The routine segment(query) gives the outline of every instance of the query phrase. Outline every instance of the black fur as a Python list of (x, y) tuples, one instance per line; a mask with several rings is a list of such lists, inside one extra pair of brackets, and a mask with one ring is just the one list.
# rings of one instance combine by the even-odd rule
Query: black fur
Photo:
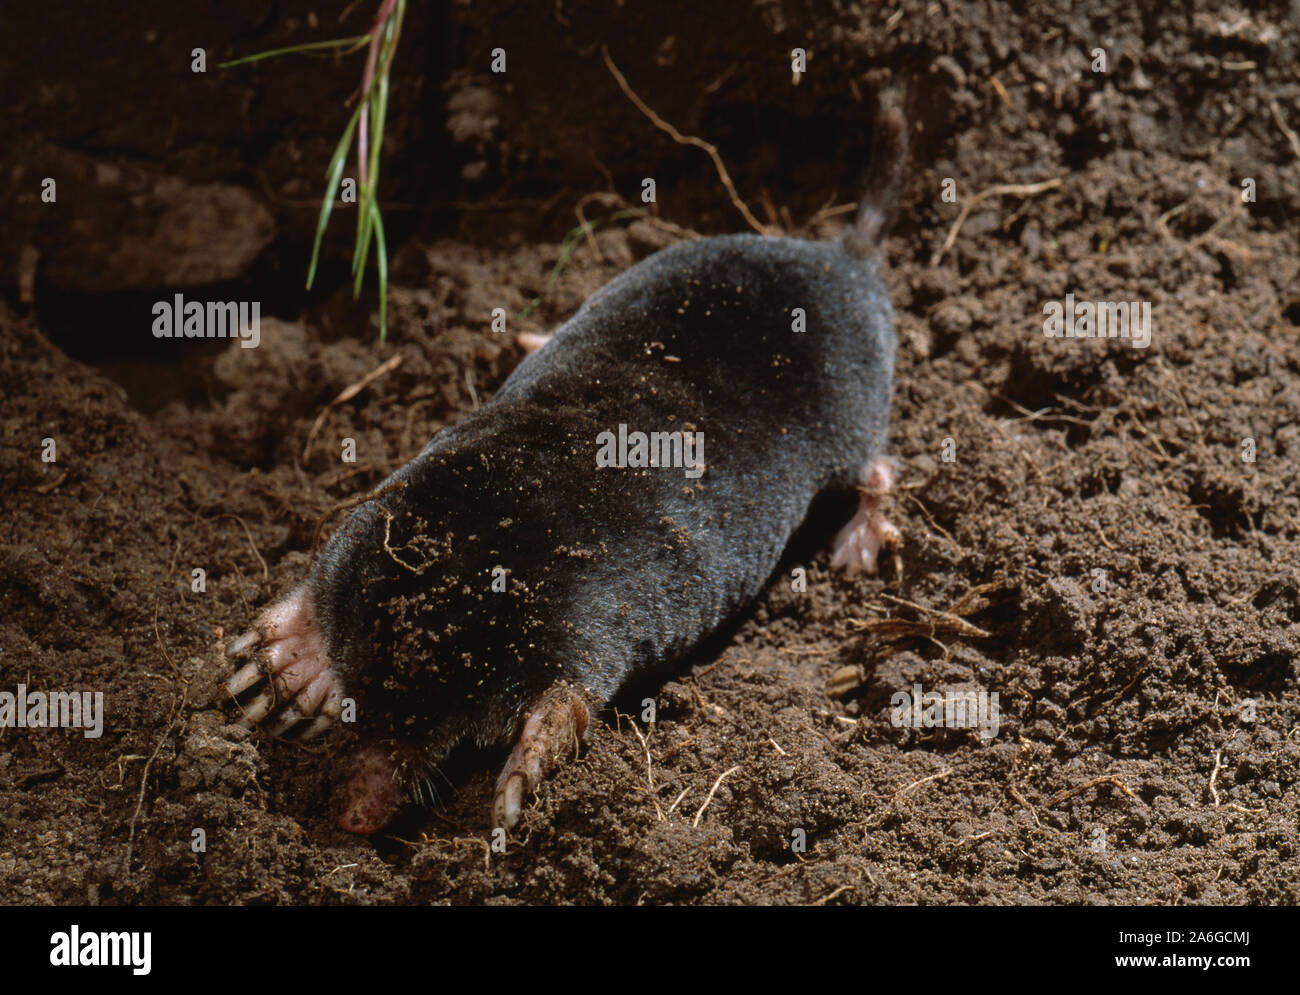
[[(885, 448), (895, 343), (889, 301), (873, 258), (862, 258), (861, 227), (847, 244), (735, 235), (676, 245), (631, 268), (589, 299), (548, 345), (523, 361), (491, 403), (440, 434), (386, 483), (405, 484), (360, 507), (326, 545), (308, 580), (330, 658), (359, 706), (362, 733), (412, 742), (436, 763), (461, 738), (486, 746), (508, 745), (532, 700), (559, 677), (581, 683), (604, 701), (631, 676), (675, 661), (753, 602), (819, 493), (852, 491), (862, 467)], [(597, 468), (597, 436), (624, 423), (630, 431), (703, 432), (706, 472), (693, 480), (680, 468)], [(508, 571), (506, 593), (491, 590), (496, 565)], [(795, 308), (806, 312), (806, 332), (792, 330)]]

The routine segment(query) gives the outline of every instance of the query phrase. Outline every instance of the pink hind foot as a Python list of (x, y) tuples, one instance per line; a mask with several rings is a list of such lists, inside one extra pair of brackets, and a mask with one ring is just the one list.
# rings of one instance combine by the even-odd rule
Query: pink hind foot
[(523, 348), (526, 354), (531, 354), (546, 345), (554, 335), (548, 334), (542, 334), (526, 332), (517, 333), (516, 340), (522, 349)]
[(876, 459), (864, 469), (861, 478), (859, 507), (853, 517), (838, 533), (833, 542), (832, 567), (842, 567), (848, 577), (859, 573), (876, 574), (879, 555), (883, 548), (896, 546), (901, 540), (901, 532), (880, 512), (880, 498), (891, 490), (893, 483), (893, 470), (885, 459)]
[(254, 658), (235, 673), (226, 686), (243, 713), (241, 723), (248, 727), (259, 725), (273, 737), (295, 731), (308, 740), (328, 728), (342, 714), (343, 688), (331, 668), (307, 589), (301, 586), (261, 613), (252, 629), (231, 643), (226, 654), (235, 659), (254, 652)]

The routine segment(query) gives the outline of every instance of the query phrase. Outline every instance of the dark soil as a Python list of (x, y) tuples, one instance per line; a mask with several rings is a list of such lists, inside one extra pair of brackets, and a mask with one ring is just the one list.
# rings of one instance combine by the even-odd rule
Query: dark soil
[[(5, 126), (8, 195), (0, 319), (0, 689), (103, 690), (103, 737), (67, 730), (0, 729), (0, 880), (8, 903), (1294, 903), (1300, 899), (1300, 93), (1294, 13), (1286, 4), (1042, 3), (844, 5), (726, 0), (676, 15), (653, 3), (414, 5), (399, 57), (385, 173), (395, 249), (388, 343), (378, 341), (371, 295), (354, 306), (344, 289), (349, 217), (335, 223), (321, 289), (300, 291), (323, 172), (360, 62), (291, 60), (194, 76), (188, 50), (206, 44), (212, 61), (295, 41), (363, 32), (372, 13), (295, 2), (97, 9), (80, 40), (61, 34), (61, 3), (24, 8), (0, 59), (0, 82), (16, 104)], [(877, 93), (900, 85), (915, 130), (915, 179), (886, 251), (900, 337), (891, 446), (900, 477), (889, 511), (906, 539), (880, 577), (847, 581), (815, 553), (805, 594), (778, 580), (730, 638), (663, 684), (635, 688), (590, 731), (583, 757), (546, 784), (505, 856), (487, 852), (489, 798), (500, 756), (466, 757), (444, 807), (413, 810), (381, 837), (360, 839), (334, 828), (345, 735), (304, 748), (238, 730), (221, 700), (222, 644), (303, 575), (321, 517), (413, 456), (430, 435), (488, 399), (522, 356), (488, 321), (503, 306), (514, 331), (545, 331), (630, 263), (680, 238), (744, 228), (705, 152), (675, 143), (631, 104), (606, 67), (602, 45), (642, 99), (683, 132), (715, 142), (739, 193), (765, 223), (815, 238), (838, 234), (868, 154)], [(178, 293), (266, 301), (262, 347), (160, 347), (148, 332), (149, 303)], [(203, 231), (179, 244), (133, 228), (116, 196), (183, 204), (157, 185), (173, 178), (197, 198), (233, 197), (248, 235), (204, 268)], [(1152, 303), (1153, 344), (1045, 338), (1042, 306), (1065, 297)], [(1000, 731), (895, 728), (889, 698), (914, 686), (998, 692)], [(337, 395), (396, 354), (402, 364), (329, 412), (307, 451), (312, 424)], [(964, 204), (989, 187), (1060, 179), (1059, 186), (980, 199), (941, 252)], [(549, 287), (564, 236), (583, 217), (594, 225)], [(638, 206), (643, 176), (656, 178), (659, 201), (639, 218), (615, 213)], [(38, 200), (47, 170), (62, 178), (57, 206)], [(809, 49), (808, 73), (793, 86), (788, 52)], [(510, 53), (504, 77), (487, 70), (494, 47)], [(357, 463), (339, 462), (343, 437), (356, 439)], [(639, 721), (643, 697), (658, 703), (652, 727)]]

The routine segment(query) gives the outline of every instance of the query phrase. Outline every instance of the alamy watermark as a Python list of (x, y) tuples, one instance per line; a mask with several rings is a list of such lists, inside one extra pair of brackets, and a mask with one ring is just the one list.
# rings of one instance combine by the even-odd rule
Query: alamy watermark
[(151, 932), (127, 931), (115, 932), (83, 931), (74, 923), (67, 932), (58, 931), (51, 935), (50, 963), (54, 966), (79, 967), (97, 966), (102, 967), (131, 967), (133, 975), (142, 976), (151, 973)]
[(1043, 326), (1044, 335), (1050, 338), (1116, 338), (1129, 339), (1133, 347), (1145, 349), (1150, 345), (1152, 336), (1152, 304), (1148, 301), (1077, 301), (1072, 293), (1067, 293), (1063, 301), (1049, 301), (1043, 305), (1043, 313), (1046, 317)]
[(658, 432), (647, 433), (639, 431), (628, 432), (627, 424), (620, 423), (617, 432), (603, 431), (595, 438), (599, 449), (596, 455), (597, 468), (616, 467), (622, 468), (671, 467), (684, 469), (686, 478), (697, 479), (705, 472), (704, 455), (704, 433), (696, 431)]
[(176, 293), (172, 301), (156, 301), (152, 308), (153, 320), (152, 331), (155, 338), (240, 338), (242, 348), (256, 348), (260, 343), (260, 301), (219, 302), (185, 301), (182, 294)]
[(26, 684), (18, 684), (15, 692), (0, 691), (0, 728), (82, 728), (85, 738), (96, 739), (103, 734), (103, 692), (76, 691), (28, 692)]
[(910, 691), (900, 691), (891, 696), (891, 722), (895, 727), (916, 729), (927, 728), (978, 729), (982, 739), (990, 740), (996, 737), (1000, 728), (999, 693), (971, 690), (923, 691), (922, 684), (916, 683)]

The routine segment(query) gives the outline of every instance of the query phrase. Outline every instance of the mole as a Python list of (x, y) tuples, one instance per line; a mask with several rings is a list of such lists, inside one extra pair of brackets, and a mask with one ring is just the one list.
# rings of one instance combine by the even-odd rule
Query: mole
[(351, 722), (361, 742), (342, 793), (339, 827), (359, 835), (379, 831), (427, 785), (459, 743), (509, 753), (492, 795), (492, 826), (512, 830), (541, 782), (577, 750), (594, 715), (630, 678), (665, 670), (754, 604), (819, 495), (839, 495), (857, 509), (834, 538), (831, 563), (851, 574), (876, 571), (879, 552), (901, 538), (879, 508), (893, 475), (885, 455), (896, 338), (888, 294), (880, 276), (879, 243), (897, 209), (907, 160), (903, 115), (892, 109), (880, 115), (871, 167), (856, 221), (838, 242), (739, 233), (680, 243), (649, 256), (608, 283), (518, 365), (491, 401), (440, 433), (361, 502), (314, 559), (305, 580), (263, 611), (226, 652), (242, 664), (227, 684), (245, 723), (282, 738), (311, 739), (343, 719)]

